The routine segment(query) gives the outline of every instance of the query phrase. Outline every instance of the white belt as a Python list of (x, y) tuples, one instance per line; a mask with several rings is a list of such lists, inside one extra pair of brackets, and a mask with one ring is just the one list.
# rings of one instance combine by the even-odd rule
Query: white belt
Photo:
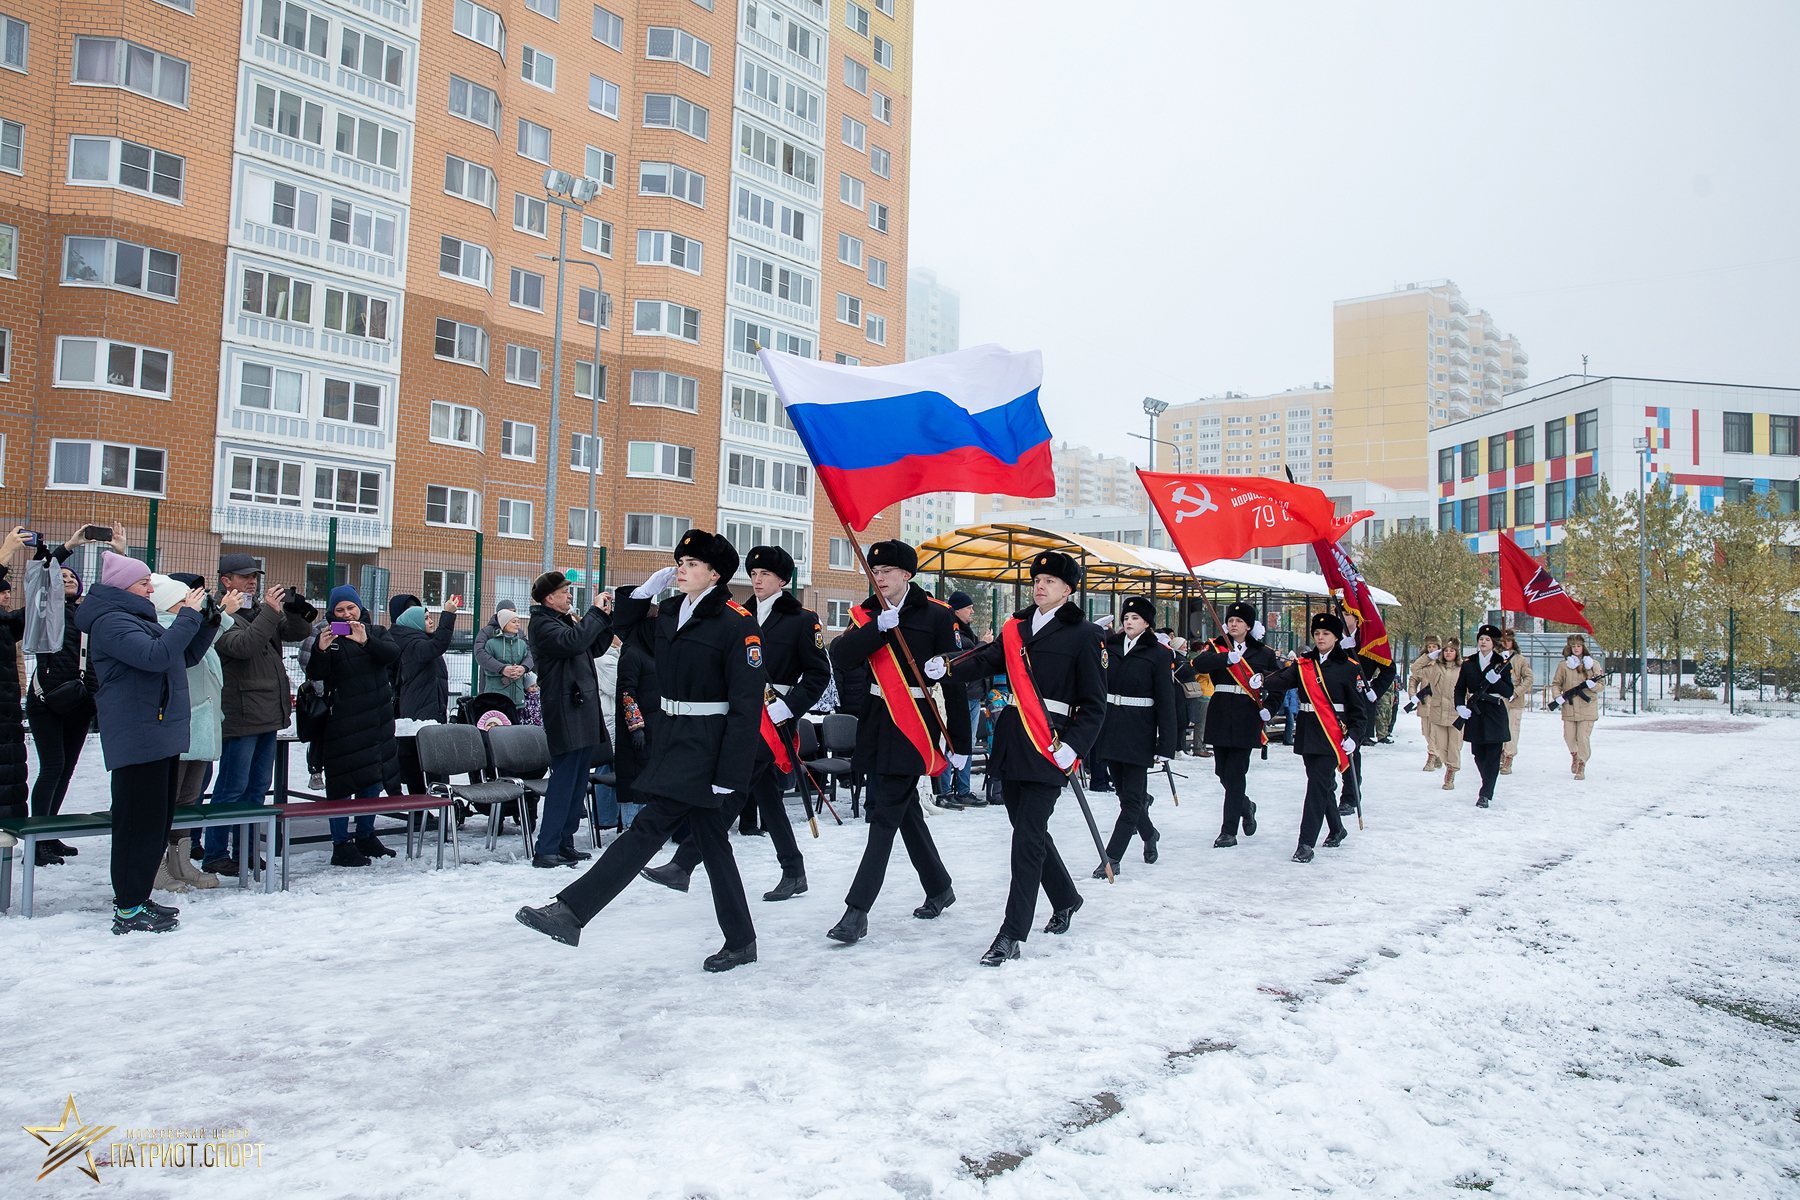
[[(1072, 708), (1068, 703), (1046, 698), (1040, 698), (1042, 705), (1048, 712), (1068, 717), (1072, 712)], [(1011, 702), (1014, 707), (1019, 707), (1018, 694), (1014, 691)]]
[(1225, 693), (1248, 695), (1250, 694), (1245, 689), (1238, 685), (1234, 684), (1219, 684), (1214, 686), (1214, 694)]
[(1144, 708), (1153, 707), (1155, 703), (1154, 699), (1150, 697), (1117, 695), (1108, 693), (1106, 697), (1107, 703), (1120, 706)]
[(665, 697), (661, 701), (662, 710), (669, 716), (691, 716), (724, 715), (729, 714), (730, 706), (728, 702), (688, 702), (673, 700)]
[(785, 695), (789, 693), (794, 685), (790, 685), (777, 683), (773, 683), (769, 685), (778, 695)]
[[(1314, 705), (1303, 701), (1299, 706), (1300, 710), (1306, 712), (1313, 712), (1317, 711)], [(1331, 707), (1333, 711), (1340, 712), (1344, 711), (1344, 705), (1334, 703)]]
[[(868, 693), (873, 696), (880, 697), (884, 694), (879, 685), (871, 681), (868, 687)], [(910, 687), (908, 690), (913, 697), (919, 699), (925, 699), (927, 694), (924, 689), (916, 687)]]

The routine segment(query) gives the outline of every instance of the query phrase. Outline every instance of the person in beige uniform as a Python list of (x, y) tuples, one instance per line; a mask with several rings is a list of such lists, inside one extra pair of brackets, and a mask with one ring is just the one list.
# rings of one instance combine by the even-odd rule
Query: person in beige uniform
[(1530, 695), (1534, 685), (1534, 674), (1527, 656), (1520, 653), (1514, 629), (1503, 630), (1500, 647), (1503, 655), (1511, 665), (1511, 674), (1514, 684), (1514, 693), (1507, 703), (1511, 735), (1503, 750), (1500, 774), (1511, 775), (1513, 761), (1517, 751), (1523, 712), (1529, 707)]
[(1410, 712), (1418, 708), (1422, 735), (1426, 741), (1428, 749), (1428, 758), (1423, 770), (1429, 772), (1437, 770), (1442, 764), (1433, 746), (1429, 713), (1423, 710), (1423, 702), (1416, 700), (1418, 691), (1431, 680), (1425, 672), (1436, 663), (1440, 645), (1439, 639), (1435, 634), (1424, 638), (1422, 651), (1409, 665), (1407, 677), (1407, 692), (1409, 699), (1404, 711)]
[(1604, 669), (1589, 653), (1584, 639), (1578, 635), (1570, 635), (1565, 643), (1563, 660), (1558, 663), (1551, 682), (1551, 706), (1560, 706), (1563, 716), (1565, 742), (1571, 752), (1571, 772), (1577, 780), (1585, 779), (1585, 765), (1591, 756), (1591, 728), (1599, 713), (1599, 691), (1605, 677)]
[(1425, 702), (1425, 710), (1430, 726), (1428, 744), (1445, 769), (1442, 790), (1454, 790), (1456, 773), (1461, 769), (1463, 734), (1455, 725), (1458, 720), (1454, 692), (1462, 663), (1460, 639), (1446, 636), (1437, 658), (1426, 669), (1431, 693)]

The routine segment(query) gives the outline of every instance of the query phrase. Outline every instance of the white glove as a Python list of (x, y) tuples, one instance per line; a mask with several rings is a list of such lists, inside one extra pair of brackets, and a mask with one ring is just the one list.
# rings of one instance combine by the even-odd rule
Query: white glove
[(1569, 655), (1565, 660), (1566, 665), (1571, 669), (1577, 669), (1581, 667), (1581, 661), (1580, 657), (1573, 655)]
[(1264, 708), (1258, 711), (1261, 719), (1265, 723), (1272, 720), (1272, 715), (1268, 709)]
[(1488, 670), (1485, 676), (1490, 684), (1498, 684), (1500, 677), (1500, 673), (1498, 669)]
[(898, 607), (888, 607), (881, 610), (877, 616), (876, 621), (877, 628), (882, 631), (889, 631), (894, 629), (899, 625), (900, 613)]
[(1591, 671), (1595, 665), (1594, 659), (1590, 656), (1584, 656), (1582, 659), (1582, 666)]
[(1346, 755), (1354, 754), (1357, 744), (1353, 738), (1349, 737), (1345, 737), (1341, 743), (1341, 747)]
[(778, 699), (767, 706), (767, 712), (772, 722), (778, 724), (792, 719), (792, 714), (784, 700)]
[(969, 763), (969, 756), (955, 753), (953, 750), (946, 755), (947, 760), (953, 769), (960, 770), (966, 767)]
[(1102, 629), (1109, 629), (1115, 620), (1113, 613), (1106, 613), (1095, 618), (1093, 623), (1098, 627)]
[(1471, 710), (1465, 705), (1457, 705), (1456, 710), (1459, 717), (1466, 721), (1472, 718)]
[(1172, 643), (1172, 639), (1170, 635), (1159, 632), (1155, 635), (1157, 640), (1162, 646), (1169, 647)]
[(1243, 659), (1243, 652), (1234, 647), (1227, 655), (1229, 665), (1235, 665)]
[(1060, 769), (1067, 771), (1074, 765), (1078, 757), (1073, 748), (1065, 744), (1059, 744), (1054, 754), (1054, 760)]
[(945, 656), (939, 655), (928, 659), (922, 664), (924, 673), (928, 679), (935, 680), (942, 679), (947, 672), (947, 662)]
[(1348, 650), (1355, 647), (1355, 634), (1347, 632), (1341, 642), (1342, 647)]
[(1377, 702), (1379, 698), (1377, 691), (1371, 686), (1364, 688), (1364, 693), (1371, 702)]
[(1259, 620), (1253, 624), (1250, 635), (1260, 641), (1265, 637), (1266, 630), (1262, 622)]
[(633, 599), (651, 599), (669, 586), (675, 575), (677, 567), (671, 565), (660, 569), (642, 584), (635, 588), (631, 594)]
[(712, 793), (716, 795), (728, 795), (732, 793), (732, 789), (715, 784), (712, 784), (711, 789)]
[(1410, 714), (1418, 708), (1420, 703), (1416, 697), (1410, 697), (1406, 703), (1402, 706), (1402, 712)]
[(1260, 672), (1252, 675), (1249, 680), (1249, 686), (1254, 689), (1259, 689), (1262, 685), (1263, 677)]
[(1504, 661), (1509, 661), (1513, 654), (1513, 651), (1507, 650), (1501, 650), (1501, 656)]

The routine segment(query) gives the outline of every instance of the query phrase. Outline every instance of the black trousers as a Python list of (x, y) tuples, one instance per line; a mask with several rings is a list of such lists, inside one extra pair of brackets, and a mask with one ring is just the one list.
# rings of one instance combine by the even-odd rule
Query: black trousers
[(1119, 799), (1120, 813), (1106, 847), (1107, 858), (1116, 862), (1121, 859), (1134, 833), (1141, 837), (1147, 846), (1160, 837), (1149, 816), (1149, 808), (1153, 801), (1147, 786), (1148, 768), (1112, 760), (1108, 765)]
[(116, 908), (129, 909), (143, 904), (149, 898), (157, 869), (164, 855), (175, 808), (180, 762), (179, 756), (121, 767), (111, 771), (112, 823), (111, 872)]
[(1111, 776), (1111, 764), (1105, 760), (1096, 759), (1089, 763), (1089, 784), (1088, 791), (1093, 792), (1101, 792), (1114, 790), (1114, 782)]
[(1250, 811), (1246, 788), (1246, 778), (1253, 751), (1249, 748), (1220, 746), (1214, 745), (1214, 771), (1224, 789), (1222, 834), (1234, 837), (1238, 834), (1241, 819)]
[(1048, 830), (1048, 823), (1062, 789), (1056, 784), (1002, 780), (1002, 795), (1013, 830), (1011, 848), (1011, 880), (1001, 934), (1022, 941), (1027, 939), (1032, 923), (1040, 886), (1055, 910), (1070, 907), (1080, 896)]
[(1361, 770), (1361, 745), (1350, 756), (1350, 769), (1343, 773), (1341, 798), (1343, 803), (1360, 806)]
[(558, 895), (584, 926), (633, 881), (683, 820), (688, 821), (708, 872), (717, 919), (728, 949), (740, 949), (756, 939), (742, 883), (728, 839), (729, 820), (723, 808), (703, 808), (662, 797), (650, 797), (626, 832), (614, 841), (585, 873)]
[[(804, 860), (798, 846), (784, 800), (786, 777), (771, 760), (758, 766), (748, 793), (733, 793), (722, 808), (727, 828), (750, 803), (754, 803), (762, 825), (774, 846), (784, 875), (796, 875), (804, 873)], [(678, 843), (673, 862), (684, 871), (691, 872), (702, 862), (702, 854), (690, 828)]]
[(1481, 780), (1479, 795), (1492, 801), (1505, 743), (1470, 743), (1469, 747)]
[(865, 851), (846, 899), (846, 905), (868, 913), (882, 888), (896, 832), (900, 835), (927, 899), (950, 888), (952, 881), (928, 830), (916, 795), (917, 777), (869, 773), (864, 801), (868, 819), (868, 838)]
[(1321, 823), (1328, 824), (1333, 837), (1345, 831), (1337, 810), (1337, 774), (1335, 756), (1330, 754), (1303, 755), (1308, 784), (1305, 799), (1299, 841), (1305, 845), (1316, 846)]
[(27, 709), (39, 764), (38, 777), (30, 793), (30, 816), (58, 815), (85, 742), (93, 714), (90, 706), (83, 705), (66, 717), (55, 715), (41, 703), (27, 702)]

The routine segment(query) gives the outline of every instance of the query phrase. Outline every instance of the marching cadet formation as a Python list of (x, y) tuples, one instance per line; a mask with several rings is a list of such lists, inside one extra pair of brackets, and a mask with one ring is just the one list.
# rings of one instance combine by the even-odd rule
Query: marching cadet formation
[[(1003, 681), (1012, 701), (995, 719), (986, 767), (1011, 822), (1011, 884), (997, 934), (980, 963), (994, 967), (1021, 956), (1041, 889), (1053, 911), (1043, 933), (1066, 934), (1084, 901), (1048, 826), (1065, 789), (1073, 789), (1101, 857), (1093, 878), (1114, 878), (1135, 836), (1147, 865), (1160, 857), (1149, 777), (1176, 757), (1185, 699), (1176, 672), (1187, 668), (1212, 682), (1205, 732), (1223, 794), (1222, 827), (1213, 847), (1230, 848), (1259, 829), (1247, 776), (1253, 756), (1268, 757), (1268, 723), (1290, 689), (1299, 695), (1288, 739), (1305, 764), (1306, 790), (1293, 862), (1311, 863), (1323, 828), (1327, 849), (1346, 841), (1345, 815), (1361, 815), (1361, 748), (1375, 733), (1377, 709), (1397, 670), (1357, 647), (1355, 615), (1314, 614), (1306, 652), (1286, 663), (1269, 645), (1253, 605), (1229, 604), (1220, 633), (1185, 661), (1154, 628), (1155, 608), (1144, 596), (1126, 598), (1116, 631), (1089, 621), (1076, 601), (1083, 568), (1066, 553), (1040, 552), (1028, 565), (1032, 599), (986, 644), (961, 635), (958, 615), (915, 583), (917, 551), (896, 539), (874, 544), (866, 555), (873, 588), (827, 653), (820, 619), (789, 592), (796, 564), (782, 547), (755, 546), (744, 561), (753, 588), (747, 607), (731, 597), (739, 556), (726, 537), (691, 529), (674, 549), (674, 561), (639, 586), (618, 588), (610, 623), (617, 636), (648, 651), (659, 685), (654, 738), (634, 749), (644, 806), (628, 829), (548, 905), (519, 909), (518, 921), (568, 946), (637, 875), (684, 893), (695, 867), (705, 866), (724, 945), (702, 965), (714, 973), (757, 961), (756, 933), (727, 831), (745, 808), (753, 805), (774, 849), (781, 876), (764, 901), (785, 901), (808, 891), (805, 865), (782, 798), (799, 758), (798, 723), (837, 677), (839, 702), (858, 716), (854, 766), (864, 783), (868, 838), (839, 920), (824, 933), (845, 946), (865, 939), (898, 834), (924, 895), (912, 917), (934, 920), (957, 901), (951, 878), (927, 826), (919, 779), (967, 769), (973, 732), (968, 687)], [(1418, 711), (1429, 750), (1425, 771), (1444, 770), (1443, 789), (1453, 791), (1466, 741), (1481, 779), (1476, 807), (1492, 806), (1498, 776), (1510, 773), (1533, 675), (1511, 632), (1484, 625), (1466, 659), (1456, 638), (1429, 637), (1407, 673), (1405, 712)], [(1573, 777), (1583, 779), (1604, 674), (1580, 637), (1570, 637), (1550, 685), (1563, 718)], [(1105, 762), (1120, 806), (1105, 843), (1081, 785), (1082, 765)], [(648, 861), (671, 839), (678, 844), (670, 862), (652, 869)]]

